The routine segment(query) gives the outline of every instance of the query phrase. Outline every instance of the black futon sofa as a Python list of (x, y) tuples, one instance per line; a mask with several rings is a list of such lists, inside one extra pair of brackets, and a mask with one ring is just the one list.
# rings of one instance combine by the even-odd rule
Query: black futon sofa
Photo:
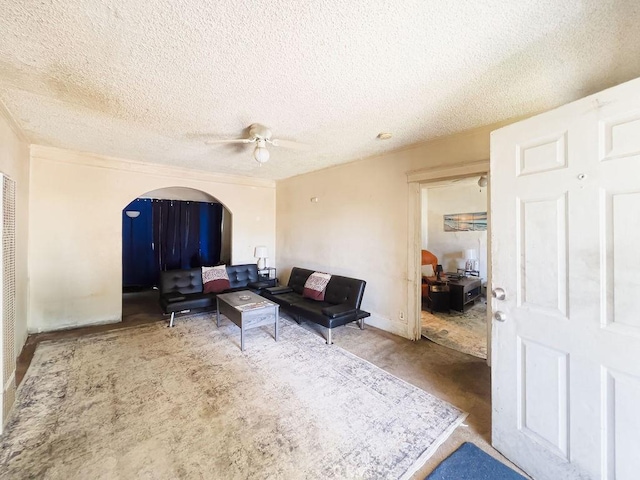
[[(169, 326), (173, 328), (175, 313), (198, 309), (216, 308), (216, 293), (203, 293), (202, 272), (201, 267), (187, 269), (162, 271), (160, 275), (159, 289), (160, 295), (159, 299), (161, 308), (165, 314), (171, 314)], [(242, 290), (250, 290), (258, 294), (262, 289), (276, 285), (274, 280), (264, 280), (259, 277), (256, 264), (244, 264), (240, 265), (227, 265), (226, 270), (229, 278), (230, 288), (221, 293), (225, 293)]]
[(332, 344), (332, 328), (359, 320), (361, 329), (364, 329), (364, 319), (371, 314), (360, 309), (366, 283), (362, 280), (336, 275), (332, 275), (326, 287), (324, 301), (319, 301), (307, 298), (302, 295), (305, 283), (314, 270), (294, 267), (286, 287), (267, 288), (261, 292), (262, 296), (278, 304), (292, 315), (299, 324), (301, 317), (328, 328), (327, 344)]

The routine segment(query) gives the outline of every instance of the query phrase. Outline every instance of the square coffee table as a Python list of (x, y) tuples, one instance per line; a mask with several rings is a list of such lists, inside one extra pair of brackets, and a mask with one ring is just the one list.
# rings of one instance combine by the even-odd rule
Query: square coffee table
[(220, 314), (224, 314), (228, 318), (241, 329), (241, 350), (244, 351), (244, 334), (245, 330), (275, 323), (275, 341), (278, 341), (279, 327), (279, 306), (252, 292), (243, 290), (236, 292), (217, 295), (217, 308), (216, 321), (218, 328), (220, 325)]

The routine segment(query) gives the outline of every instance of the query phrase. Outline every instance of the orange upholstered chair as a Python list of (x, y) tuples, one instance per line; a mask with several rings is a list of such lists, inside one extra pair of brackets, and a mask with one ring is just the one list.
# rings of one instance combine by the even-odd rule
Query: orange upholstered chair
[[(438, 259), (434, 254), (427, 250), (421, 250), (421, 265), (432, 265), (434, 274), (434, 276), (437, 269)], [(428, 290), (429, 286), (423, 278), (422, 281), (422, 297), (424, 298), (428, 297)]]

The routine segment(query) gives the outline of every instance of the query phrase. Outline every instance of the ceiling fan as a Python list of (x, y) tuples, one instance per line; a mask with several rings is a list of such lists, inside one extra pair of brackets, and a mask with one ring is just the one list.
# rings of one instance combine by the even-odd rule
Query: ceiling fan
[(270, 151), (266, 148), (269, 143), (276, 147), (282, 146), (292, 148), (304, 148), (308, 145), (294, 141), (278, 139), (273, 139), (271, 130), (267, 127), (257, 123), (255, 123), (249, 126), (248, 138), (244, 138), (213, 140), (204, 143), (211, 144), (246, 144), (255, 143), (254, 158), (258, 163), (262, 164), (268, 161), (270, 157)]

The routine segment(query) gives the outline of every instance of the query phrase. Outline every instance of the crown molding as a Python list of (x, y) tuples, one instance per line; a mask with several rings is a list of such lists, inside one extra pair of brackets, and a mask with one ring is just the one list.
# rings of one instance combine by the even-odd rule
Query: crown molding
[(180, 178), (208, 182), (267, 188), (275, 188), (276, 182), (273, 180), (224, 174), (219, 174), (203, 171), (130, 160), (87, 152), (83, 152), (55, 147), (31, 144), (31, 158), (54, 162), (92, 167), (172, 178)]

